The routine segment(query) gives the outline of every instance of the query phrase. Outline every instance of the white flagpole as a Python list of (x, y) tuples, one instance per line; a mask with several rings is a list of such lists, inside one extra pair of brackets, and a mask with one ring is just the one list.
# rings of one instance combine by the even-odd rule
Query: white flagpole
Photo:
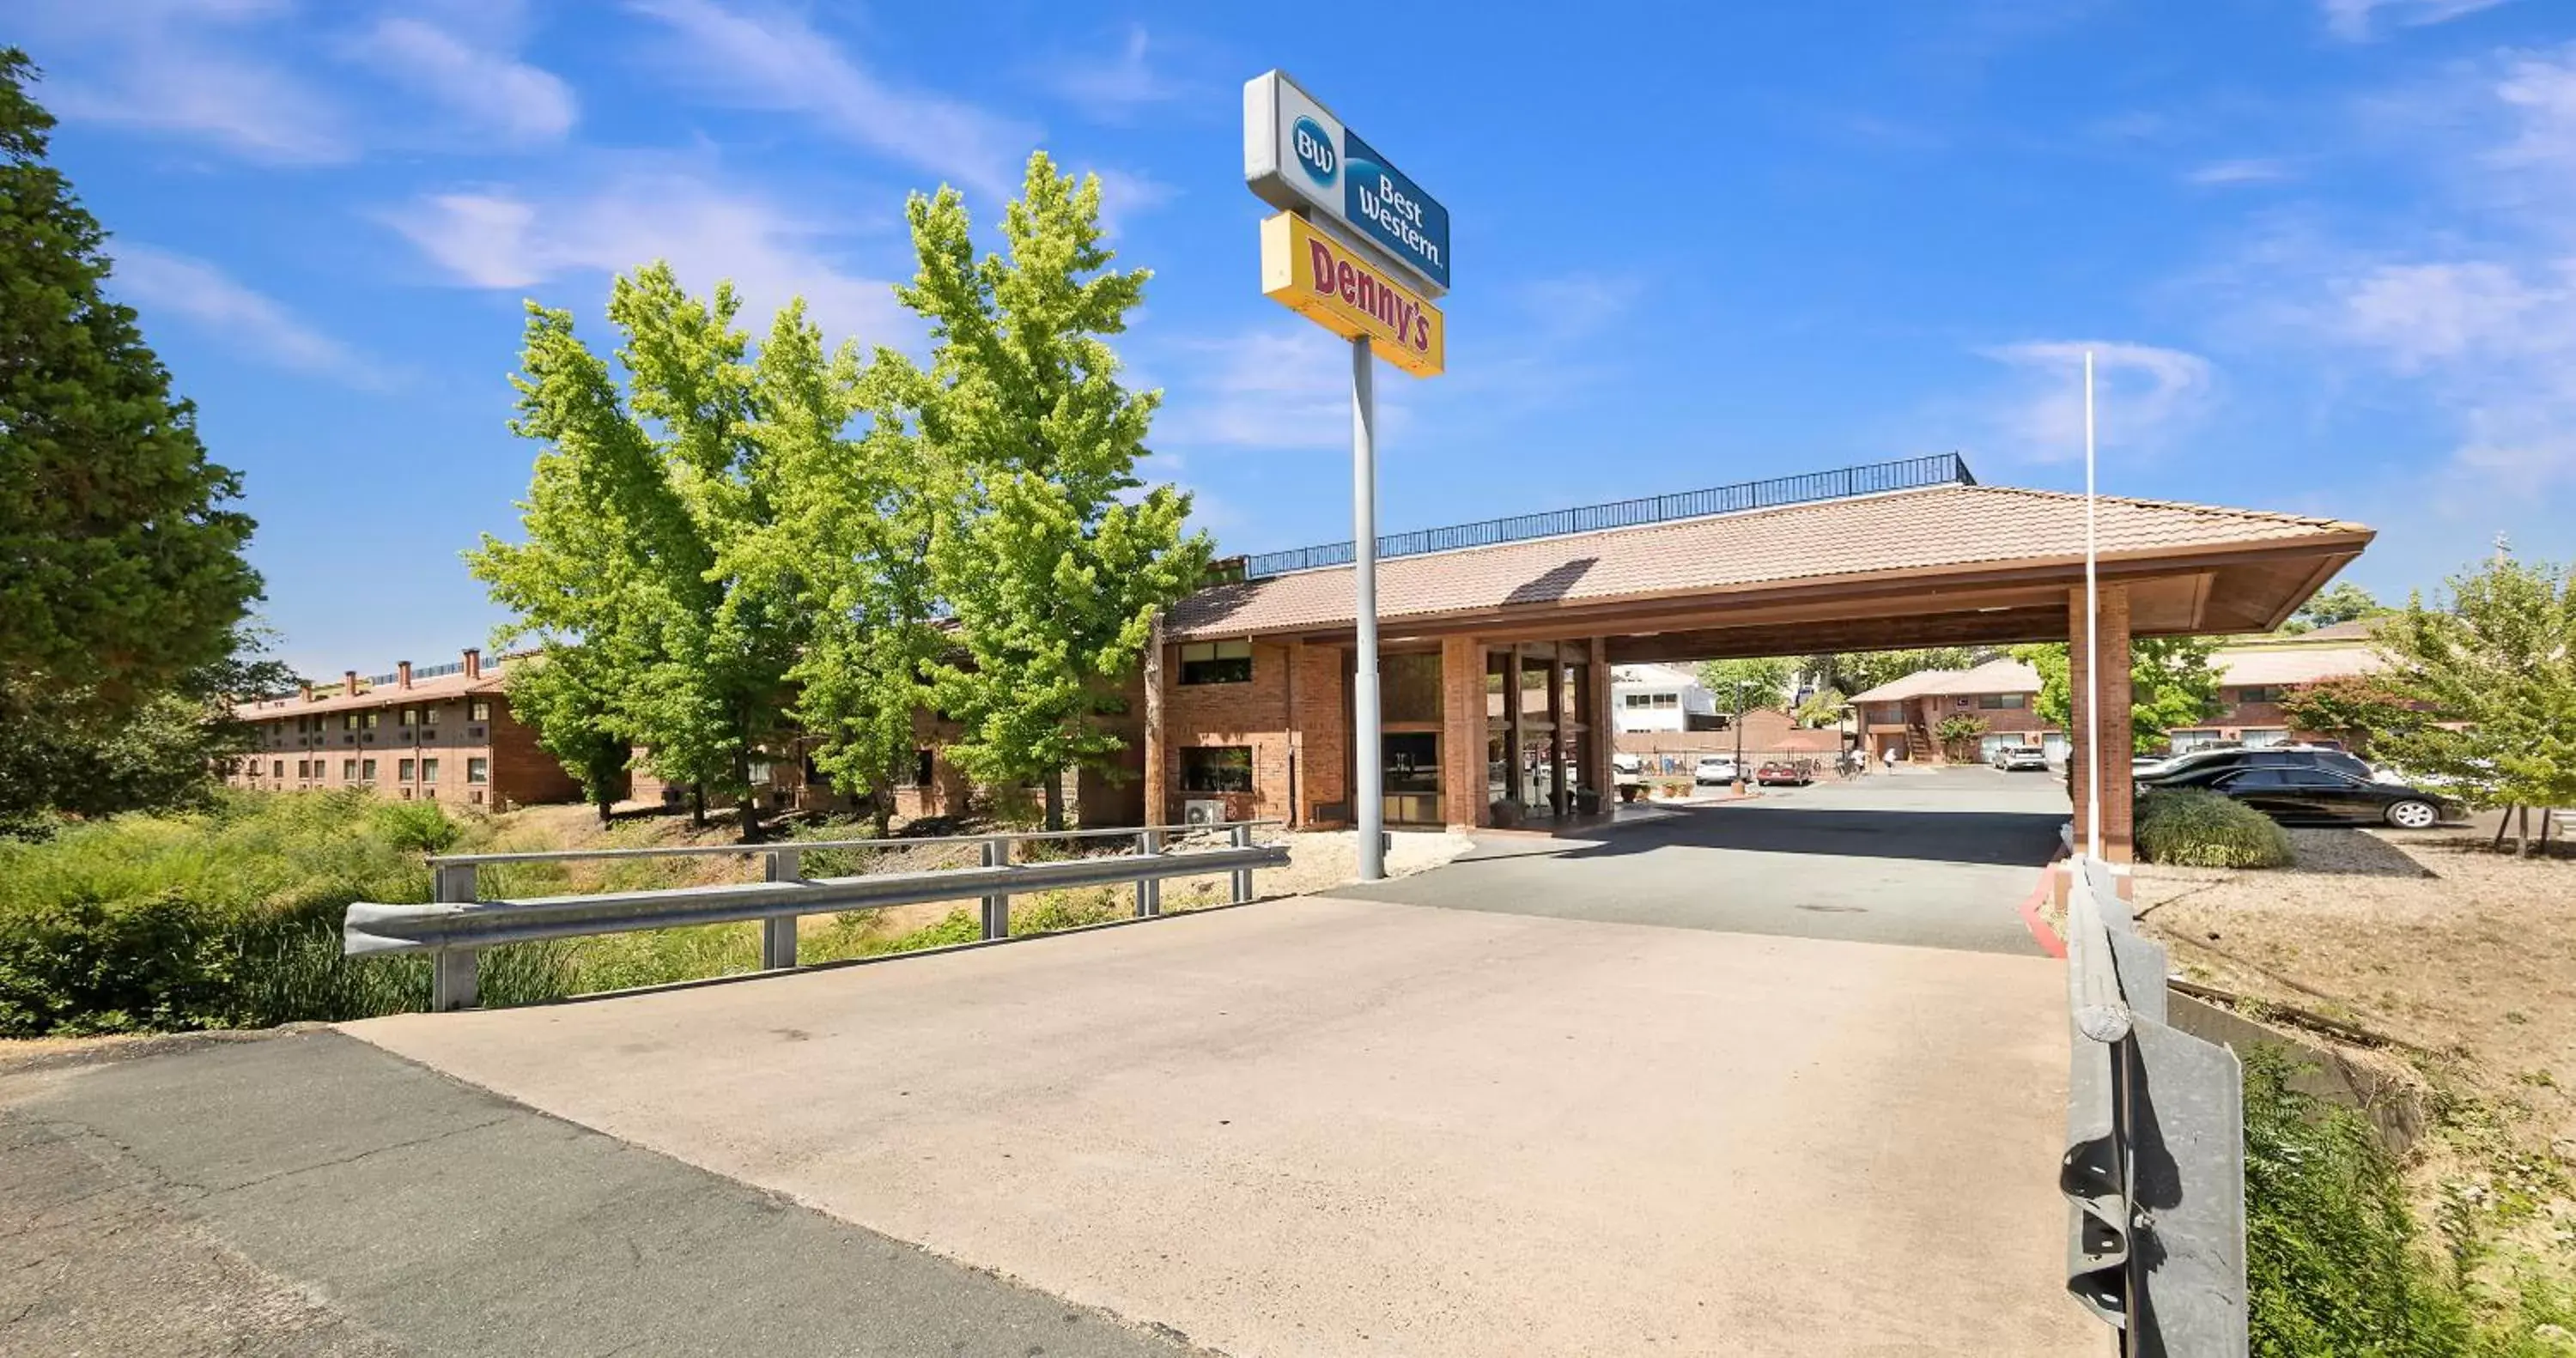
[(2094, 353), (2087, 349), (2084, 358), (2085, 470), (2085, 562), (2087, 713), (2087, 854), (2097, 862), (2102, 856), (2102, 802), (2103, 798), (2098, 630), (2098, 613)]

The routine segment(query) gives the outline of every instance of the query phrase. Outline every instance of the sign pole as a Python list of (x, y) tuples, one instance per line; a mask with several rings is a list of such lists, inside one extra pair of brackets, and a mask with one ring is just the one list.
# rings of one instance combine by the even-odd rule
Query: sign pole
[(1354, 575), (1356, 634), (1354, 674), (1355, 795), (1358, 879), (1364, 882), (1384, 879), (1384, 786), (1375, 577), (1376, 551), (1374, 447), (1373, 345), (1365, 332), (1352, 339), (1353, 485)]

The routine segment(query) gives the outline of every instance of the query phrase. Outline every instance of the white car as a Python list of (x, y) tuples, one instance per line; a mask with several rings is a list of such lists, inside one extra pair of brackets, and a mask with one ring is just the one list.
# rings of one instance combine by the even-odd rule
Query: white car
[(1993, 767), (2000, 771), (2047, 771), (2049, 766), (2043, 747), (2033, 745), (1999, 747), (1992, 757)]
[(1694, 769), (1694, 783), (1701, 786), (1731, 784), (1739, 780), (1740, 774), (1739, 766), (1731, 756), (1712, 755), (1699, 759)]

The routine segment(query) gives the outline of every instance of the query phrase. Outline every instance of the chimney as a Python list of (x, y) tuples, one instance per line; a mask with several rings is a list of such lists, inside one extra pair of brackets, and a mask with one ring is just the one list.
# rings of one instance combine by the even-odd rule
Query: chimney
[(478, 648), (465, 648), (461, 656), (464, 676), (470, 681), (479, 678), (481, 674), (481, 655)]
[(314, 701), (313, 683), (309, 680), (301, 680), (300, 685), (300, 695), (302, 700), (306, 702)]
[(344, 696), (355, 697), (359, 691), (358, 676), (356, 670), (352, 669), (344, 672)]
[(401, 689), (408, 689), (412, 687), (412, 662), (404, 660), (397, 663), (397, 686)]

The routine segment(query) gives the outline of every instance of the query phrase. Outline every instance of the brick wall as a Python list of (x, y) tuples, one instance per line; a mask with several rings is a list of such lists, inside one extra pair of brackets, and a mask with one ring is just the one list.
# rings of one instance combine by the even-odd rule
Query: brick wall
[[(1291, 752), (1288, 691), (1291, 647), (1285, 643), (1257, 642), (1252, 645), (1252, 676), (1248, 682), (1213, 684), (1181, 684), (1177, 654), (1166, 651), (1163, 748), (1166, 799), (1161, 818), (1165, 823), (1180, 823), (1188, 800), (1222, 798), (1227, 819), (1285, 818), (1289, 814)], [(1239, 747), (1251, 748), (1252, 789), (1244, 792), (1193, 791), (1184, 785), (1184, 750), (1194, 747)]]
[[(1351, 751), (1347, 711), (1352, 653), (1337, 645), (1307, 645), (1298, 648), (1295, 700), (1298, 788), (1302, 824), (1325, 824), (1316, 809), (1327, 804), (1348, 804)], [(1347, 824), (1346, 816), (1329, 823)]]

